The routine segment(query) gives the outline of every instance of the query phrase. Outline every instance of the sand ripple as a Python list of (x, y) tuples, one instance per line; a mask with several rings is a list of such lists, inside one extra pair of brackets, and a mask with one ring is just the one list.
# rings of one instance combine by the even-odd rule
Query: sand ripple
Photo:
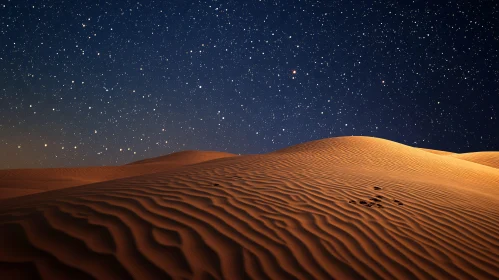
[(3, 200), (0, 208), (0, 278), (90, 279), (380, 279), (499, 279), (499, 169), (444, 155), (432, 153), (380, 139), (361, 137), (343, 137), (312, 142), (264, 155), (233, 157), (187, 166), (170, 171), (63, 189)]

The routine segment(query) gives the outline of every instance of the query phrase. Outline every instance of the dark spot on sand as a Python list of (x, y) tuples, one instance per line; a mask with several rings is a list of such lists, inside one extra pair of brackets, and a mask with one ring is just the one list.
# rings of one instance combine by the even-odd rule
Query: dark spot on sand
[(404, 205), (401, 201), (394, 199), (393, 201), (399, 205)]
[(380, 190), (383, 188), (376, 186), (375, 185), (374, 190)]

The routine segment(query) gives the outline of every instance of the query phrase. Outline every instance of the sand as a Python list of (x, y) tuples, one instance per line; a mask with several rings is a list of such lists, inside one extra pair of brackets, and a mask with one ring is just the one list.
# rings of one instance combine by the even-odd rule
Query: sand
[(473, 162), (492, 167), (497, 168), (499, 168), (499, 152), (473, 152), (475, 153), (454, 154), (453, 157), (468, 161)]
[(88, 279), (364, 279), (499, 279), (499, 170), (495, 165), (498, 154), (493, 152), (478, 156), (471, 154), (436, 153), (381, 139), (365, 137), (341, 137), (309, 142), (264, 155), (233, 156), (186, 165), (164, 171), (0, 200), (0, 278)]
[(131, 163), (123, 166), (84, 167), (80, 168), (59, 168), (37, 169), (22, 169), (0, 170), (0, 200), (2, 199), (70, 187), (123, 178), (155, 173), (169, 170), (191, 164), (199, 163), (204, 161), (235, 156), (237, 155), (222, 152), (204, 151), (183, 151), (164, 156), (153, 158)]

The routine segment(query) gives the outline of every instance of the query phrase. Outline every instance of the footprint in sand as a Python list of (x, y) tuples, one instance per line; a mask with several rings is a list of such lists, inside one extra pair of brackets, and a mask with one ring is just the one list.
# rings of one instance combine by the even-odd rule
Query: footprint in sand
[(365, 206), (370, 207), (374, 205), (376, 203), (370, 202), (366, 202), (368, 201), (361, 200), (359, 203)]
[[(360, 200), (359, 203), (359, 204), (363, 205), (367, 207), (371, 207), (376, 205), (379, 208), (383, 208), (383, 206), (382, 205), (378, 203), (378, 204), (374, 202), (369, 202), (364, 200)], [(350, 200), (349, 203), (354, 204), (356, 204), (356, 201), (354, 200)], [(381, 201), (378, 199), (376, 199), (376, 201)]]
[(401, 201), (394, 199), (393, 201), (399, 205), (404, 205)]
[(376, 186), (375, 185), (374, 190), (380, 190), (383, 188)]

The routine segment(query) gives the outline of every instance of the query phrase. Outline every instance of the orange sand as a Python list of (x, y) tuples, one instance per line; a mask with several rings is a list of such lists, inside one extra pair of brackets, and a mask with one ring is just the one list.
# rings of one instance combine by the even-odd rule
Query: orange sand
[(132, 163), (128, 165), (120, 166), (69, 168), (29, 169), (0, 170), (0, 199), (2, 199), (52, 190), (94, 183), (99, 182), (160, 172), (187, 165), (220, 158), (230, 157), (236, 155), (222, 152), (202, 151), (183, 151), (160, 157), (154, 158)]
[[(0, 200), (0, 279), (23, 278), (70, 279), (85, 278), (116, 279), (285, 279), (499, 279), (499, 170), (497, 166), (497, 152), (468, 154), (436, 153), (381, 139), (365, 137), (340, 137), (306, 143), (264, 155), (230, 157), (181, 166), (160, 172)], [(168, 164), (159, 160), (154, 165)]]
[(496, 168), (499, 168), (499, 152), (473, 152), (475, 153), (454, 154), (453, 157), (472, 162)]

